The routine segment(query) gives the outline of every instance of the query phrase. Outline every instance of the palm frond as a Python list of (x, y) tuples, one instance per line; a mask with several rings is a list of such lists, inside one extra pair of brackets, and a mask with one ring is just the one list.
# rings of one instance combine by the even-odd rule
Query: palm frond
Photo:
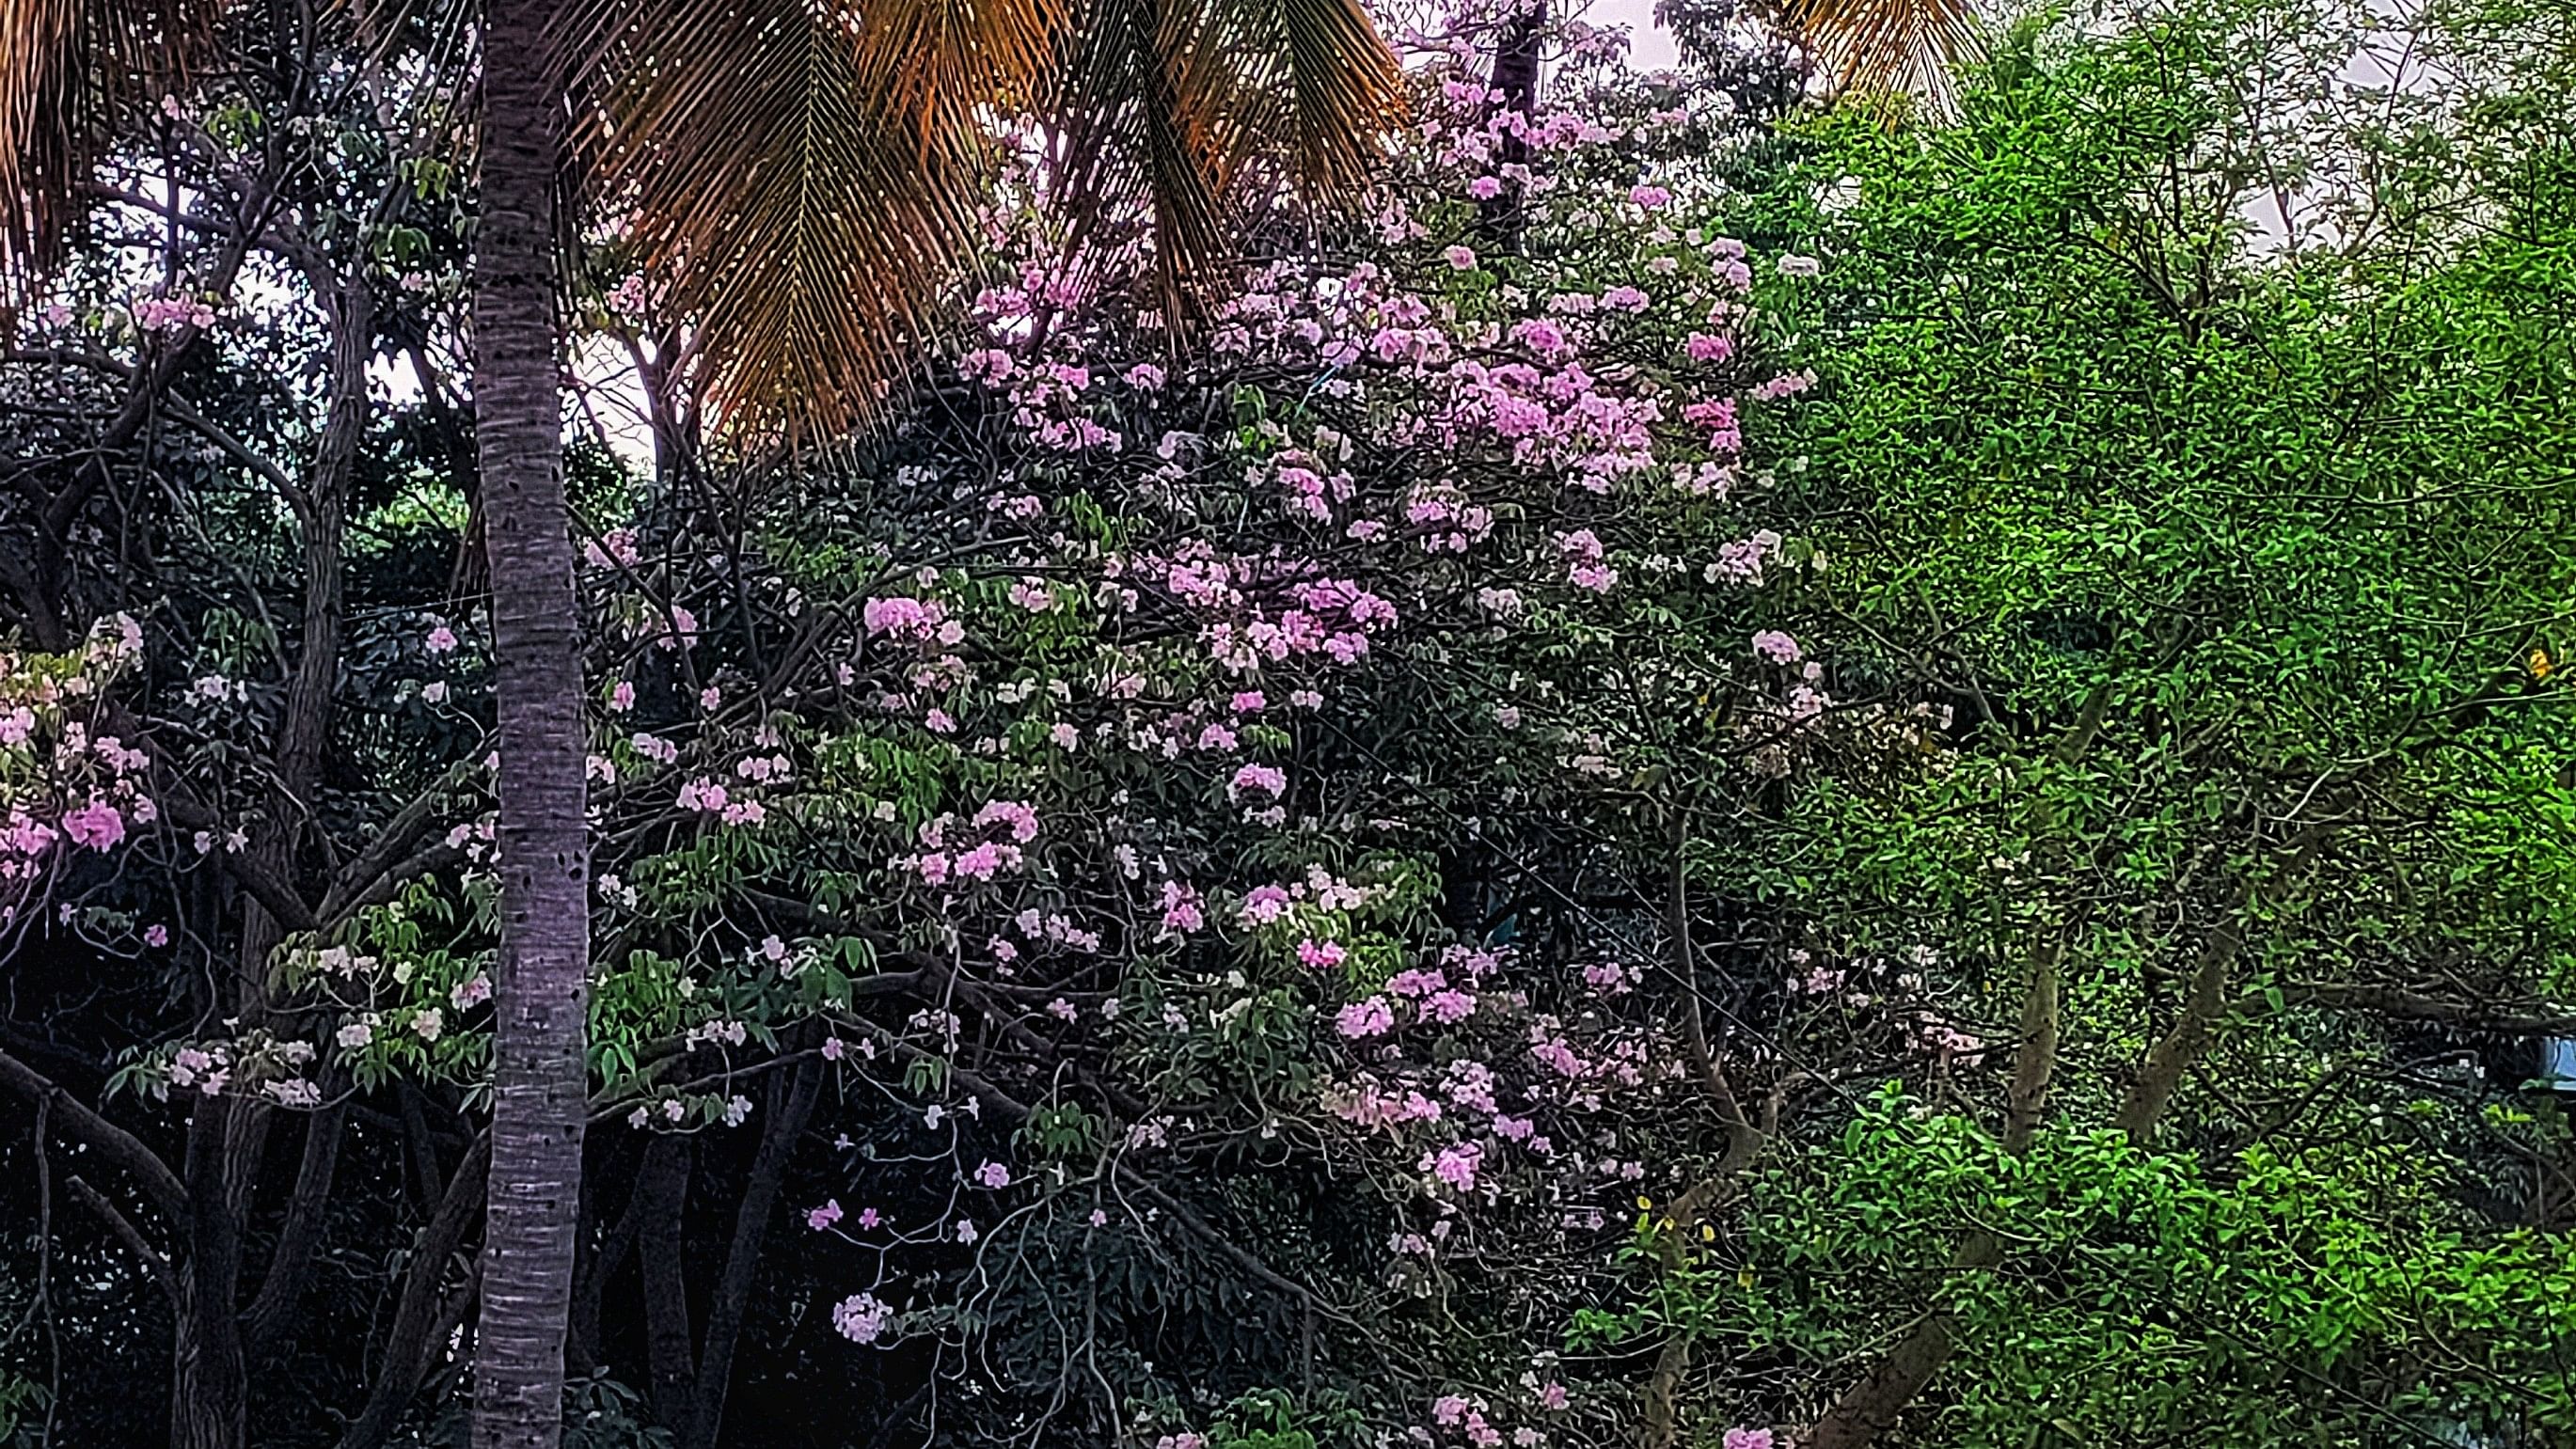
[(1063, 140), (1053, 199), (1064, 215), (1071, 250), (1078, 263), (1100, 262), (1102, 236), (1111, 226), (1150, 216), (1155, 268), (1165, 310), (1177, 319), (1186, 314), (1189, 293), (1185, 283), (1218, 255), (1224, 231), (1223, 203), (1232, 162), (1202, 73), (1207, 63), (1186, 0), (1089, 0), (1073, 15), (1065, 58), (1047, 102)]
[(992, 109), (1009, 112), (1025, 109), (1053, 55), (1055, 39), (1065, 24), (1066, 0), (870, 0), (859, 8), (860, 68), (866, 83), (881, 94), (887, 114), (906, 118), (916, 130), (928, 134), (955, 134), (977, 123), (979, 113)]
[(1977, 9), (1971, 0), (1792, 0), (1786, 8), (1788, 22), (1830, 69), (1838, 86), (1847, 92), (1891, 92), (1914, 95), (1936, 107), (1947, 108), (1953, 95), (1953, 68), (1976, 52), (1979, 38)]
[[(970, 243), (983, 174), (982, 141), (967, 110), (931, 87), (950, 83), (937, 69), (993, 57), (974, 43), (917, 73), (912, 88), (892, 87), (852, 15), (793, 0), (587, 0), (566, 33), (576, 99), (576, 154), (605, 214), (622, 222), (661, 307), (694, 323), (710, 405), (733, 425), (824, 435), (868, 418), (905, 374)], [(944, 32), (935, 0), (923, 0), (920, 27)]]
[(0, 301), (19, 299), (59, 258), (79, 209), (78, 188), (114, 141), (131, 108), (186, 89), (189, 76), (210, 56), (225, 7), (221, 0), (0, 0)]
[(1259, 64), (1241, 80), (1247, 89), (1246, 127), (1238, 143), (1259, 144), (1264, 137), (1285, 138), (1292, 147), (1299, 180), (1313, 201), (1327, 202), (1356, 193), (1382, 163), (1386, 139), (1407, 117), (1401, 69), (1359, 0), (1215, 0), (1216, 7), (1233, 12), (1224, 27)]
[(1050, 112), (1067, 139), (1056, 190), (1078, 250), (1109, 222), (1151, 214), (1159, 286), (1166, 312), (1182, 318), (1225, 247), (1233, 182), (1256, 157), (1280, 155), (1313, 205), (1355, 196), (1381, 158), (1386, 137), (1405, 118), (1401, 71), (1358, 0), (1089, 0), (1077, 11)]

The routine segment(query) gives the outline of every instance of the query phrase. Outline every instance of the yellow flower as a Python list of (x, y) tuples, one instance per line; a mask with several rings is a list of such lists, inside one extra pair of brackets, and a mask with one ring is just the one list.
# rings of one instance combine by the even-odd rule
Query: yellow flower
[(2546, 680), (2554, 670), (2554, 665), (2547, 651), (2542, 648), (2534, 648), (2529, 657), (2529, 668), (2535, 678)]

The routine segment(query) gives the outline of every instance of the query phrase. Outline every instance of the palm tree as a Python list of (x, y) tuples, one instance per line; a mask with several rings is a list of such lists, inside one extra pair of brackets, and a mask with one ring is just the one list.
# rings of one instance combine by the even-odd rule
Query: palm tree
[[(1358, 0), (901, 0), (837, 9), (800, 0), (495, 0), (457, 16), (481, 21), (481, 182), (473, 314), (475, 413), (498, 682), (502, 869), (495, 1075), (472, 1437), (477, 1449), (532, 1449), (557, 1443), (586, 1105), (585, 1029), (589, 942), (583, 699), (572, 548), (561, 473), (559, 186), (570, 160), (623, 224), (667, 311), (693, 321), (716, 403), (745, 427), (841, 429), (874, 413), (915, 354), (950, 278), (971, 256), (995, 117), (1038, 117), (1064, 159), (1061, 196), (1077, 243), (1120, 217), (1150, 212), (1165, 305), (1181, 321), (1222, 247), (1237, 180), (1257, 157), (1280, 152), (1311, 199), (1350, 194), (1401, 111), (1400, 75)], [(227, 0), (0, 0), (0, 275), (18, 299), (63, 256), (83, 184), (141, 111), (217, 60)], [(238, 1449), (246, 1440), (237, 1353), (222, 1362), (215, 1412), (173, 1415), (181, 1449)], [(198, 1345), (234, 1339), (181, 1332), (180, 1379), (190, 1382)], [(209, 1324), (229, 1326), (234, 1304), (202, 1305)]]
[(480, 205), (474, 247), (473, 340), (476, 443), (489, 572), (499, 731), (498, 830), (501, 871), (491, 1150), (471, 1424), (473, 1449), (550, 1449), (560, 1437), (563, 1349), (576, 1252), (587, 1086), (585, 1047), (590, 943), (583, 675), (573, 550), (562, 475), (556, 206), (564, 106), (551, 40), (551, 3), (513, 0), (488, 7), (483, 30)]

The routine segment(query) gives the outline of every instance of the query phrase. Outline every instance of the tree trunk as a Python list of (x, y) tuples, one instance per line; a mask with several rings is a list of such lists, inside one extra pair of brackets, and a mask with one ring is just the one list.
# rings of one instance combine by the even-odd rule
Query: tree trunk
[(174, 1330), (170, 1443), (173, 1449), (242, 1449), (247, 1442), (246, 1378), (239, 1339), (231, 1330), (231, 1305), (208, 1300), (209, 1286), (192, 1270), (176, 1275), (181, 1297)]
[(688, 1427), (695, 1398), (695, 1360), (685, 1273), (685, 1209), (695, 1141), (685, 1136), (667, 1136), (657, 1139), (648, 1150), (638, 1189), (643, 1217), (640, 1238), (650, 1400), (656, 1420), (676, 1437)]
[(340, 1437), (335, 1449), (381, 1449), (425, 1375), (426, 1359), (446, 1343), (443, 1287), (448, 1265), (461, 1246), (487, 1189), (488, 1143), (477, 1140), (460, 1163), (441, 1200), (413, 1244), (384, 1346), (379, 1353), (366, 1404)]
[(562, 480), (554, 204), (565, 106), (552, 51), (550, 0), (487, 5), (482, 43), (483, 128), (474, 310), (476, 434), (490, 572), (499, 733), (500, 967), (495, 992), (494, 1112), (471, 1440), (474, 1449), (552, 1449), (560, 1442), (565, 1333), (572, 1285), (586, 1104), (585, 1027), (589, 941), (583, 699), (573, 552)]
[(802, 1062), (785, 1082), (773, 1077), (760, 1144), (740, 1198), (733, 1236), (712, 1301), (696, 1376), (697, 1394), (691, 1421), (680, 1442), (680, 1449), (715, 1449), (724, 1414), (734, 1356), (758, 1264), (785, 1172), (817, 1098), (822, 1077), (816, 1061)]
[(196, 1103), (190, 1118), (184, 1175), (189, 1203), (185, 1220), (186, 1264), (177, 1277), (180, 1300), (174, 1322), (171, 1449), (241, 1449), (247, 1442), (247, 1373), (234, 1302), (239, 1277), (240, 1245), (228, 1169), (244, 1112), (256, 1110), (233, 1098), (206, 1097)]
[[(1543, 41), (1548, 14), (1546, 0), (1527, 0), (1505, 21), (1498, 41), (1492, 72), (1492, 89), (1500, 94), (1498, 105), (1529, 122), (1537, 113)], [(1517, 175), (1505, 175), (1501, 193), (1479, 204), (1479, 227), (1489, 244), (1507, 252), (1518, 252), (1525, 219), (1525, 190)], [(1506, 129), (1500, 137), (1495, 167), (1526, 166), (1531, 150), (1519, 131)]]

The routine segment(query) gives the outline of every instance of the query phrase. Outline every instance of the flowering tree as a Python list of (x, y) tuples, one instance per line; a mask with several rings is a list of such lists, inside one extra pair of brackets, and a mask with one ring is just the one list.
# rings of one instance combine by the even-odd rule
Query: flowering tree
[[(1710, 77), (1629, 74), (1611, 35), (1557, 19), (1535, 110), (1494, 93), (1496, 13), (1409, 38), (1418, 123), (1356, 223), (1283, 200), (1252, 219), (1257, 263), (1207, 316), (1165, 317), (1152, 235), (1093, 226), (1069, 266), (1046, 154), (1003, 177), (962, 337), (884, 433), (790, 469), (697, 435), (686, 317), (616, 240), (601, 241), (583, 300), (586, 418), (637, 403), (656, 467), (576, 451), (595, 887), (588, 1168), (569, 1348), (592, 1443), (828, 1442), (1537, 1445), (2200, 1438), (2361, 1442), (2388, 1421), (2562, 1425), (2563, 1199), (2523, 1191), (2563, 1141), (2553, 1110), (2497, 1088), (2508, 1036), (2562, 1028), (2553, 561), (2483, 571), (2531, 533), (2560, 340), (2508, 325), (2510, 278), (2560, 279), (2549, 244), (2464, 244), (2417, 208), (2403, 249), (2259, 264), (2205, 215), (2068, 248), (2068, 226), (2219, 142), (2120, 120), (2224, 93), (2269, 9), (2216, 7), (2132, 37), (2032, 36), (1946, 132), (1745, 121)], [(17, 1013), (0, 1061), (80, 1216), (44, 1239), (94, 1265), (58, 1317), (112, 1356), (237, 1327), (249, 1410), (275, 1443), (453, 1442), (484, 1165), (495, 908), (489, 636), (450, 567), (467, 522), (452, 390), (459, 241), (425, 156), (388, 255), (353, 246), (329, 275), (367, 279), (418, 389), (369, 403), (347, 481), (348, 625), (321, 662), (276, 504), (316, 485), (304, 420), (332, 416), (331, 315), (212, 290), (208, 374), (165, 383), (143, 491), (106, 495), (99, 534), (61, 534), (54, 610), (0, 672)], [(165, 321), (97, 281), (33, 324), (29, 439), (67, 455)], [(302, 785), (284, 787), (285, 703), (309, 679), (335, 704)], [(2206, 57), (2200, 89), (2172, 90), (2163, 52)], [(91, 1425), (120, 1409), (70, 1381), (61, 1402)], [(326, 133), (363, 154), (374, 122), (356, 106)]]

